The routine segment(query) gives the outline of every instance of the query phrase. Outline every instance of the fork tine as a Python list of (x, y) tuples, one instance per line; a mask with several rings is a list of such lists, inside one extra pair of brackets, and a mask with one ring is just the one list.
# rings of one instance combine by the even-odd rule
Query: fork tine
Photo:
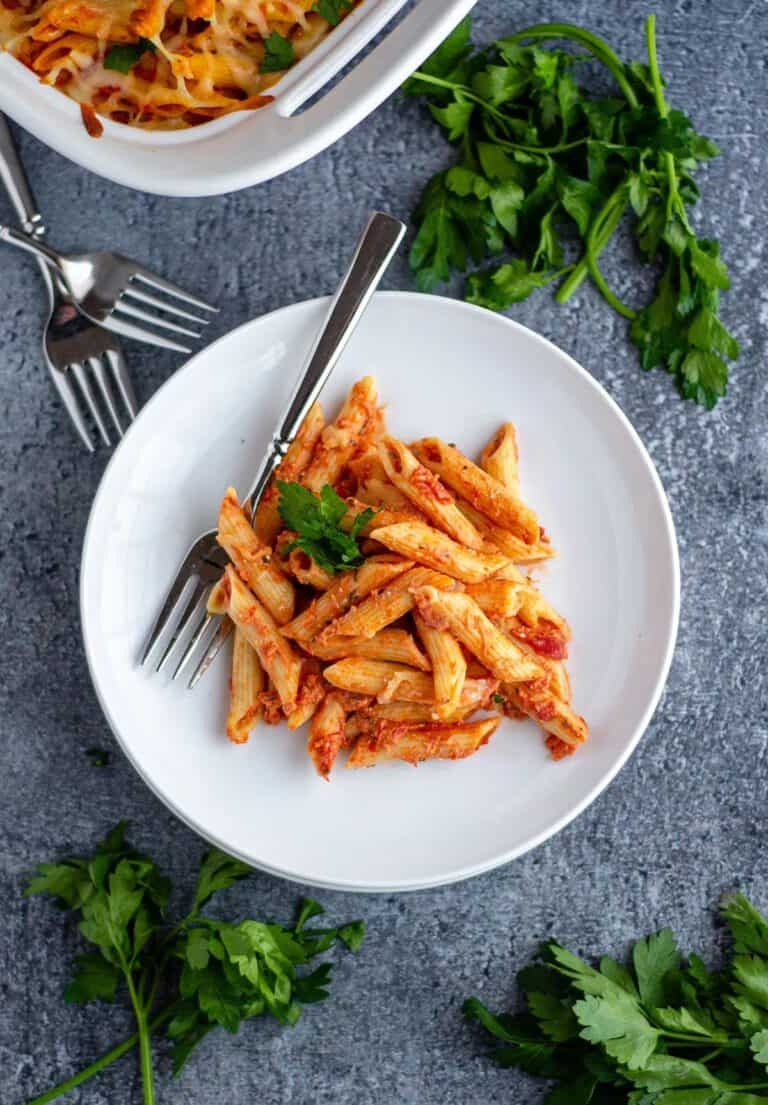
[(138, 266), (134, 277), (186, 302), (213, 313), (218, 313), (219, 309), (192, 295), (176, 285), (168, 281), (149, 270), (139, 267)]
[(124, 357), (121, 350), (106, 350), (106, 357), (112, 372), (114, 380), (122, 398), (131, 420), (135, 419), (138, 412), (138, 405), (127, 369)]
[(108, 410), (117, 431), (118, 437), (122, 438), (124, 432), (117, 411), (108, 382), (106, 368), (100, 357), (91, 357), (88, 362), (98, 386), (105, 405)]
[(212, 320), (203, 318), (183, 310), (168, 302), (139, 290), (135, 285), (129, 283), (123, 291), (123, 296), (128, 296), (158, 309), (192, 321), (200, 325), (209, 325)]
[(89, 410), (96, 424), (105, 445), (109, 447), (111, 443), (104, 420), (99, 410), (92, 387), (82, 364), (74, 361), (70, 366), (70, 370), (74, 374)]
[(188, 683), (188, 689), (192, 690), (204, 675), (213, 662), (232, 631), (234, 625), (229, 618), (224, 618), (218, 628), (212, 640), (198, 664)]
[(95, 452), (95, 447), (85, 421), (77, 395), (71, 381), (65, 372), (53, 368), (51, 375), (54, 384), (73, 425), (89, 453)]
[(203, 584), (199, 579), (197, 585), (185, 607), (177, 624), (155, 668), (155, 672), (161, 672), (167, 663), (180, 638), (203, 611), (212, 585)]
[(193, 352), (189, 348), (146, 329), (119, 319), (113, 313), (103, 319), (100, 323), (104, 328), (125, 337), (175, 351), (187, 354)]
[(162, 608), (155, 622), (140, 659), (140, 666), (144, 665), (167, 627), (176, 623), (175, 615), (188, 591), (188, 585), (198, 577), (189, 573), (189, 563), (187, 558), (180, 568), (169, 590)]
[(206, 611), (203, 617), (199, 622), (192, 635), (171, 677), (175, 681), (187, 666), (204, 636), (211, 630), (211, 640), (221, 620), (221, 615), (210, 614)]
[(201, 336), (198, 332), (182, 326), (138, 308), (127, 302), (121, 297), (115, 304), (112, 314), (114, 318), (114, 312), (119, 312), (149, 323), (153, 326), (173, 332), (197, 338)]

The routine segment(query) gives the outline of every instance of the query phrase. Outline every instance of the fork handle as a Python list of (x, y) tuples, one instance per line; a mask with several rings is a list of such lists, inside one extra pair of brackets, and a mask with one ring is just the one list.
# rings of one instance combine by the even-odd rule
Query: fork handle
[(0, 224), (0, 241), (4, 241), (21, 249), (34, 254), (43, 261), (52, 269), (64, 277), (59, 255), (42, 241), (30, 234), (12, 227)]
[(35, 236), (45, 233), (45, 227), (38, 211), (27, 180), (26, 174), (13, 141), (10, 131), (4, 116), (0, 113), (0, 177), (24, 229)]
[(346, 274), (332, 300), (324, 324), (308, 354), (300, 378), (285, 414), (275, 434), (249, 494), (252, 512), (257, 506), (275, 469), (287, 451), (313, 403), (317, 399), (386, 270), (405, 232), (405, 225), (399, 220), (385, 213), (375, 212), (370, 215)]

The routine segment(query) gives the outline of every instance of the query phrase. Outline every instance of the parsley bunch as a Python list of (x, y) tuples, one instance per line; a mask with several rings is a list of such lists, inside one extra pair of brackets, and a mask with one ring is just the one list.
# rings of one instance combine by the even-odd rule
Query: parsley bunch
[[(560, 283), (555, 298), (564, 304), (589, 275), (612, 308), (631, 321), (630, 335), (645, 370), (661, 365), (673, 375), (681, 395), (711, 409), (726, 390), (729, 360), (738, 357), (739, 347), (718, 317), (720, 292), (730, 286), (717, 241), (697, 237), (687, 214), (699, 195), (693, 176), (699, 164), (719, 154), (714, 143), (697, 133), (687, 116), (667, 104), (656, 52), (654, 15), (646, 23), (647, 62), (623, 62), (605, 42), (587, 30), (565, 23), (538, 24), (475, 51), (469, 41), (470, 22), (467, 17), (404, 86), (405, 93), (425, 98), (432, 115), (458, 149), (458, 162), (429, 181), (414, 216), (418, 229), (409, 258), (419, 289), (430, 291), (457, 271), (507, 253), (508, 259), (468, 276), (467, 301), (501, 311), (551, 282)], [(660, 273), (652, 301), (637, 311), (620, 300), (601, 272), (599, 259), (626, 213), (633, 214), (633, 232), (641, 261), (658, 264)], [(584, 60), (600, 63), (616, 87), (612, 95), (593, 95), (575, 80), (577, 69)], [(567, 41), (587, 54), (537, 45), (551, 39)], [(577, 261), (565, 259), (580, 245)]]
[(79, 916), (79, 932), (94, 949), (76, 957), (74, 974), (64, 993), (66, 1002), (113, 1001), (124, 985), (134, 1012), (138, 1032), (79, 1073), (31, 1101), (28, 1105), (44, 1105), (88, 1079), (139, 1045), (144, 1105), (155, 1105), (151, 1036), (162, 1026), (172, 1044), (173, 1074), (178, 1075), (195, 1047), (218, 1025), (233, 1034), (249, 1018), (267, 1013), (286, 1026), (298, 1021), (302, 1005), (326, 999), (331, 967), (327, 961), (308, 973), (300, 969), (339, 941), (355, 952), (363, 942), (364, 926), (360, 920), (339, 928), (307, 928), (308, 921), (324, 911), (314, 900), (304, 900), (293, 927), (248, 919), (233, 924), (209, 918), (201, 912), (215, 894), (249, 875), (249, 867), (214, 848), (203, 858), (190, 911), (173, 926), (165, 919), (171, 884), (150, 858), (135, 851), (125, 840), (125, 822), (119, 823), (98, 846), (93, 856), (40, 865), (25, 894), (51, 894), (59, 906)]
[(491, 1053), (498, 1062), (559, 1083), (545, 1098), (548, 1105), (761, 1105), (768, 1100), (768, 922), (743, 895), (736, 895), (722, 910), (733, 941), (731, 957), (724, 970), (712, 974), (698, 955), (682, 956), (668, 928), (635, 943), (628, 966), (603, 957), (595, 969), (555, 942), (543, 945), (537, 962), (518, 973), (518, 984), (525, 994), (527, 1010), (524, 1014), (495, 1016), (475, 997), (465, 1002), (465, 1016), (480, 1023), (497, 1040)]
[(330, 572), (345, 571), (360, 565), (364, 559), (356, 541), (362, 530), (373, 518), (376, 512), (368, 507), (354, 517), (348, 532), (340, 525), (348, 510), (346, 503), (329, 485), (325, 485), (318, 496), (297, 482), (277, 481), (277, 485), (280, 495), (278, 510), (287, 527), (299, 535), (285, 550), (286, 556), (293, 548), (299, 548), (306, 552), (318, 566)]

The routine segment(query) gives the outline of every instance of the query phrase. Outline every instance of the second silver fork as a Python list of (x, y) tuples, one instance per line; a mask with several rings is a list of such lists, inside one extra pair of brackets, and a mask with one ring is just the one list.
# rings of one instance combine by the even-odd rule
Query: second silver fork
[[(322, 389), (402, 239), (406, 227), (398, 220), (382, 212), (374, 212), (369, 218), (346, 274), (330, 305), (324, 324), (308, 356), (287, 410), (271, 441), (266, 455), (247, 497), (255, 509), (277, 466), (300, 427), (308, 411)], [(206, 612), (206, 601), (229, 559), (216, 541), (216, 530), (211, 530), (193, 542), (180, 566), (151, 632), (140, 662), (146, 664), (164, 638), (168, 637), (154, 670), (160, 672), (185, 643), (171, 678), (176, 679), (204, 649), (189, 683), (193, 688), (216, 657), (228, 635), (230, 624), (228, 620)]]
[[(91, 417), (104, 444), (111, 445), (108, 421), (112, 424), (118, 436), (122, 436), (127, 425), (135, 418), (138, 408), (119, 341), (115, 336), (80, 315), (63, 281), (41, 258), (38, 263), (49, 296), (50, 310), (43, 336), (43, 355), (52, 381), (76, 431), (87, 449), (93, 453), (94, 444), (87, 416)], [(46, 231), (31, 193), (24, 170), (4, 117), (0, 113), (0, 177), (23, 227), (38, 238)]]

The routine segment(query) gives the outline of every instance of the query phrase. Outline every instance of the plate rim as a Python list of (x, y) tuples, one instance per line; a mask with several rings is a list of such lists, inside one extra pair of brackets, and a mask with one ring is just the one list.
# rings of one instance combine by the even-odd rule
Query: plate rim
[(82, 544), (78, 598), (81, 632), (89, 676), (98, 702), (115, 739), (145, 786), (183, 823), (204, 840), (256, 869), (298, 884), (341, 892), (386, 894), (426, 890), (461, 882), (504, 866), (551, 839), (583, 813), (612, 782), (634, 752), (652, 719), (667, 682), (678, 634), (681, 602), (680, 558), (673, 515), (661, 478), (645, 445), (624, 411), (603, 385), (563, 349), (549, 339), (516, 320), (460, 300), (429, 293), (396, 290), (376, 292), (373, 298), (420, 300), (441, 308), (479, 316), (509, 327), (547, 347), (564, 359), (569, 369), (576, 372), (617, 418), (637, 451), (660, 508), (671, 571), (672, 604), (661, 665), (652, 694), (621, 755), (596, 781), (583, 798), (551, 825), (494, 858), (427, 879), (408, 879), (395, 883), (367, 883), (318, 878), (299, 871), (281, 868), (237, 850), (205, 830), (145, 773), (122, 736), (95, 677), (93, 650), (85, 615), (87, 572), (94, 527), (110, 473), (125, 445), (136, 433), (136, 425), (177, 377), (234, 335), (287, 313), (329, 303), (331, 296), (319, 296), (285, 305), (241, 323), (187, 360), (162, 383), (142, 408), (115, 449), (102, 474), (90, 508)]

